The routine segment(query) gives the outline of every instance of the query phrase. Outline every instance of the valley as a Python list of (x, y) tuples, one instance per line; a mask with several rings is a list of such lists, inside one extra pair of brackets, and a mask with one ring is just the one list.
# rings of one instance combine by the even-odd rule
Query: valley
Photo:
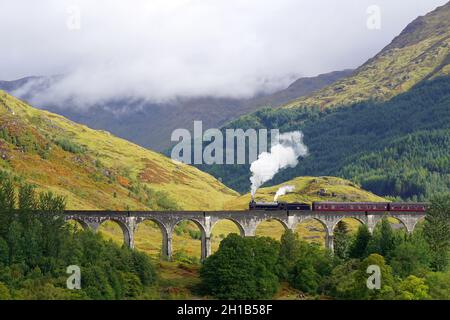
[(109, 131), (115, 135), (144, 147), (160, 152), (165, 151), (173, 144), (170, 139), (172, 131), (179, 128), (186, 128), (192, 131), (193, 121), (202, 121), (206, 130), (210, 128), (217, 128), (238, 117), (264, 107), (274, 107), (299, 97), (304, 96), (329, 85), (337, 80), (351, 75), (354, 70), (343, 70), (306, 78), (299, 78), (285, 89), (272, 93), (262, 93), (250, 98), (220, 98), (213, 97), (181, 98), (159, 103), (137, 99), (118, 99), (98, 105), (78, 107), (65, 102), (60, 104), (42, 102), (47, 95), (51, 96), (51, 89), (64, 79), (64, 76), (44, 77), (29, 77), (13, 81), (0, 81), (0, 89), (31, 103), (35, 107), (62, 115), (71, 120), (88, 126), (94, 129)]
[[(58, 100), (52, 93), (69, 76), (32, 76), (13, 81), (0, 81), (0, 276), (0, 299), (358, 299), (421, 300), (449, 298), (450, 235), (450, 2), (414, 20), (390, 43), (358, 68), (299, 78), (280, 91), (267, 91), (264, 86), (270, 79), (262, 76), (256, 80), (263, 87), (252, 96), (241, 96), (234, 92), (221, 96), (174, 94), (171, 99), (154, 101), (116, 89), (122, 96), (83, 105), (77, 104), (74, 97)], [(203, 129), (219, 128), (219, 135), (229, 129), (279, 130), (284, 136), (282, 142), (265, 152), (266, 143), (259, 144), (259, 158), (246, 164), (222, 163), (184, 164), (167, 155), (174, 144), (170, 138), (175, 129), (193, 129), (197, 120), (203, 121)], [(239, 148), (216, 137), (199, 142), (195, 129), (187, 151), (183, 149), (183, 159), (203, 153), (207, 142), (214, 146), (214, 157), (230, 155), (221, 146), (233, 146), (233, 160)], [(64, 270), (67, 265), (83, 266), (83, 288), (74, 292), (67, 285)], [(367, 266), (378, 266), (383, 279), (383, 290), (373, 291), (367, 284)], [(132, 70), (141, 76), (158, 69), (155, 64), (143, 69), (139, 63)], [(205, 57), (192, 51), (186, 61), (195, 66)], [(259, 142), (265, 138), (257, 133), (239, 142)], [(90, 80), (94, 92), (102, 86), (94, 75)], [(104, 211), (100, 213), (72, 213), (68, 222), (67, 211)], [(365, 204), (355, 210), (355, 202), (390, 202)], [(192, 79), (200, 82), (203, 73), (193, 73)], [(227, 48), (222, 44), (215, 48), (217, 55)], [(336, 204), (317, 204), (311, 209), (313, 202), (340, 202)], [(246, 151), (235, 158), (247, 159)], [(249, 36), (247, 45), (257, 40)]]

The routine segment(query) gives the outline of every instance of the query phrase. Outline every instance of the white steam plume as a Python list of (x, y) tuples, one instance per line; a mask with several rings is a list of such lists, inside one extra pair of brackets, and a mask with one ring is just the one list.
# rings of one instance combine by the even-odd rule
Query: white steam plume
[(295, 131), (282, 134), (279, 137), (279, 143), (272, 146), (270, 152), (264, 152), (259, 155), (258, 159), (251, 164), (250, 169), (252, 175), (250, 179), (251, 183), (251, 190), (252, 198), (254, 197), (257, 190), (261, 185), (270, 180), (282, 169), (289, 167), (295, 167), (298, 163), (298, 159), (301, 155), (303, 157), (307, 155), (308, 151), (307, 147), (303, 143), (303, 134), (299, 131)]
[(287, 193), (293, 192), (295, 190), (295, 186), (293, 186), (287, 185), (289, 186), (284, 186), (280, 187), (276, 193), (275, 197), (274, 198), (274, 202), (276, 202), (278, 198), (279, 197), (285, 195)]

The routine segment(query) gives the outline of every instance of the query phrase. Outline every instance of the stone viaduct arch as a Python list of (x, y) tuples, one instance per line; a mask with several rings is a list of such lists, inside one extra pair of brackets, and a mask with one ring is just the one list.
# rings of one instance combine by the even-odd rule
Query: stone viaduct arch
[[(119, 224), (124, 235), (124, 243), (131, 248), (134, 248), (134, 235), (139, 224), (147, 219), (156, 223), (160, 227), (163, 237), (162, 254), (167, 260), (172, 258), (172, 239), (175, 226), (182, 221), (188, 220), (196, 224), (201, 232), (201, 254), (202, 260), (211, 254), (211, 233), (214, 226), (219, 220), (231, 220), (237, 225), (242, 236), (255, 236), (256, 227), (265, 220), (277, 220), (286, 228), (294, 231), (300, 222), (310, 219), (318, 220), (324, 226), (326, 233), (326, 247), (333, 251), (334, 229), (338, 222), (345, 218), (353, 218), (368, 226), (371, 233), (376, 225), (388, 213), (382, 212), (354, 212), (290, 211), (218, 211), (211, 212), (197, 211), (150, 211), (146, 212), (136, 211), (125, 212), (107, 211), (66, 211), (66, 220), (74, 220), (80, 222), (82, 226), (96, 231), (103, 221), (111, 220)], [(416, 212), (400, 213), (390, 212), (389, 216), (394, 217), (404, 224), (408, 233), (412, 233), (417, 223), (426, 216), (424, 212)]]

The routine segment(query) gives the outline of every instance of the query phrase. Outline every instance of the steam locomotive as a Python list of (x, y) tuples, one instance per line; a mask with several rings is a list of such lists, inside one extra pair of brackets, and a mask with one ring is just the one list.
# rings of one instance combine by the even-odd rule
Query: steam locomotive
[(253, 199), (249, 204), (249, 210), (272, 211), (281, 211), (285, 210), (292, 211), (331, 211), (335, 212), (339, 211), (352, 212), (384, 212), (388, 211), (399, 212), (426, 212), (426, 204), (422, 203), (398, 203), (376, 202), (313, 202), (312, 205), (305, 203), (270, 202), (255, 202)]
[(276, 202), (255, 202), (253, 199), (249, 204), (249, 210), (261, 210), (266, 211), (287, 210), (311, 210), (311, 205), (306, 203), (298, 203)]

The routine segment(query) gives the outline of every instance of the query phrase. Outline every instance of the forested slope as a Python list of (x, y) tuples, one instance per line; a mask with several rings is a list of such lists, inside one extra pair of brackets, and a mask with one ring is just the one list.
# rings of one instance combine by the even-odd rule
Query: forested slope
[[(423, 82), (411, 90), (384, 103), (370, 102), (361, 103), (323, 112), (318, 108), (285, 109), (281, 110), (265, 109), (242, 118), (230, 124), (228, 128), (278, 128), (282, 131), (301, 130), (305, 133), (305, 142), (310, 152), (309, 156), (301, 160), (298, 167), (280, 172), (270, 183), (276, 184), (301, 175), (316, 176), (330, 175), (344, 177), (361, 184), (363, 188), (382, 196), (390, 195), (410, 199), (427, 200), (431, 194), (450, 191), (450, 77), (441, 77), (434, 80)], [(204, 166), (203, 169), (211, 173), (236, 190), (247, 191), (248, 187), (249, 171), (248, 166)]]

